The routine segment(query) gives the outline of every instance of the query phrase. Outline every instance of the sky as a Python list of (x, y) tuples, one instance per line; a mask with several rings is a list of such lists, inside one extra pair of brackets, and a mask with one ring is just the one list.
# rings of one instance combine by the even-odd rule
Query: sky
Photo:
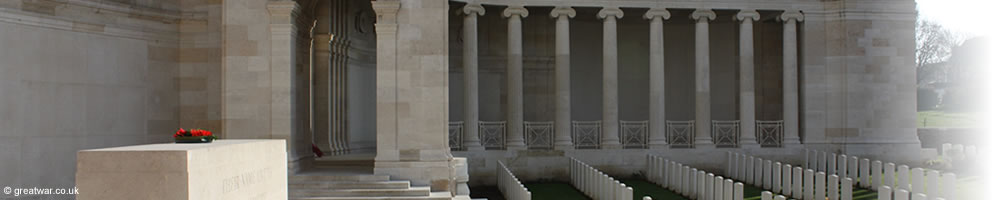
[(1000, 3), (996, 0), (916, 0), (917, 4), (917, 9), (921, 18), (925, 18), (929, 20), (934, 21), (951, 30), (966, 34), (970, 36), (997, 35), (1000, 31), (1000, 20), (997, 20), (997, 8), (1000, 8)]

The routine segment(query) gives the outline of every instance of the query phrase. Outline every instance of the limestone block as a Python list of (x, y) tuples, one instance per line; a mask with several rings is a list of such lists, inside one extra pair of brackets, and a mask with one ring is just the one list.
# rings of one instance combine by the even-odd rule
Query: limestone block
[(212, 143), (198, 144), (155, 144), (84, 150), (77, 153), (77, 164), (76, 185), (81, 193), (75, 197), (82, 200), (93, 199), (287, 199), (287, 154), (284, 140), (218, 140)]

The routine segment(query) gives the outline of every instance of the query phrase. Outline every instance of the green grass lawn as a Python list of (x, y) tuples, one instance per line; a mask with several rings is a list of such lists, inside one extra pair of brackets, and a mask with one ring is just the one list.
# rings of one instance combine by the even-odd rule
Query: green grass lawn
[(971, 127), (977, 125), (978, 121), (975, 113), (961, 112), (950, 112), (934, 110), (927, 111), (918, 111), (917, 122), (918, 127)]

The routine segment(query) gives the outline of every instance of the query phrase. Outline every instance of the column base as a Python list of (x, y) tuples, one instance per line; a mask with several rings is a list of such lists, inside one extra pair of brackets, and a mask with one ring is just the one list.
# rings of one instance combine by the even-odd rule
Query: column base
[(554, 148), (554, 150), (564, 150), (562, 151), (569, 150), (574, 150), (575, 148), (574, 146), (570, 145), (555, 145)]
[(740, 142), (739, 144), (741, 148), (760, 148), (761, 146), (757, 141), (751, 138), (750, 139), (746, 139), (740, 140)]
[(467, 146), (463, 148), (466, 150), (464, 151), (484, 151), (485, 149), (485, 147), (483, 146)]
[(742, 142), (739, 144), (740, 148), (752, 148), (756, 149), (757, 148), (761, 148), (761, 145), (756, 143), (757, 142), (751, 143), (742, 143)]
[(783, 145), (786, 144), (802, 144), (799, 138), (797, 137), (793, 138), (786, 138), (782, 141)]
[(527, 146), (521, 145), (509, 145), (509, 143), (506, 147), (506, 150), (527, 150)]

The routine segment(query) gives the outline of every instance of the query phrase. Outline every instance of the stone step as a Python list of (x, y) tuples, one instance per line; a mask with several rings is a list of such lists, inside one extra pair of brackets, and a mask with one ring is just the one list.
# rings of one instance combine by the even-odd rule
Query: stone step
[(342, 175), (324, 174), (318, 174), (316, 175), (295, 175), (289, 176), (288, 182), (297, 182), (320, 181), (389, 181), (390, 177), (387, 175), (360, 174), (346, 174)]
[(431, 194), (430, 187), (413, 187), (405, 189), (336, 189), (332, 190), (314, 189), (289, 189), (289, 195), (293, 197), (415, 197), (428, 196)]
[(352, 166), (367, 166), (369, 167), (374, 166), (374, 160), (322, 160), (322, 161), (318, 160), (313, 162), (312, 166), (319, 168), (333, 167)]
[(289, 189), (406, 189), (410, 187), (410, 181), (289, 181)]
[(428, 196), (410, 197), (389, 197), (385, 196), (381, 197), (294, 197), (289, 199), (294, 200), (451, 200), (450, 192), (431, 192)]

